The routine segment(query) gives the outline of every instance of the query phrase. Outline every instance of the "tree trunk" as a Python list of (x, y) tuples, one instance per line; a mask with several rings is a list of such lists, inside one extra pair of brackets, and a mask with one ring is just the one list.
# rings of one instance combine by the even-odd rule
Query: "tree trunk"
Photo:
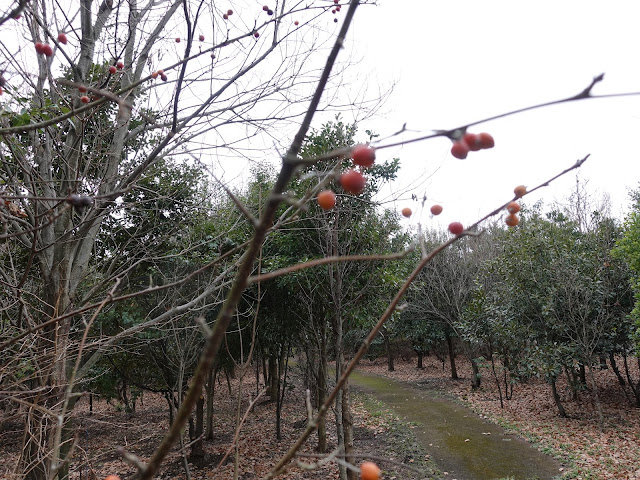
[[(327, 349), (326, 326), (326, 322), (323, 317), (320, 321), (320, 349), (318, 362), (317, 385), (317, 407), (323, 404), (327, 396), (328, 364)], [(323, 415), (318, 424), (318, 442), (317, 449), (319, 453), (325, 453), (327, 450), (327, 443), (326, 420)]]
[(207, 397), (206, 402), (207, 403), (206, 410), (206, 432), (205, 437), (208, 441), (213, 439), (213, 410), (214, 404), (215, 382), (218, 371), (214, 361), (209, 372), (208, 381), (206, 388), (206, 393)]
[(190, 459), (196, 462), (201, 462), (204, 457), (203, 441), (204, 421), (204, 406), (205, 400), (204, 396), (200, 396), (196, 404), (196, 414), (195, 429), (192, 435), (192, 444), (190, 454)]
[[(350, 410), (350, 398), (349, 381), (347, 380), (342, 389), (342, 419), (344, 434), (345, 461), (353, 465), (355, 464), (353, 456), (354, 449), (353, 438), (353, 422)], [(358, 480), (358, 473), (347, 468), (347, 480)]]
[[(277, 370), (277, 376), (275, 396), (276, 404), (276, 437), (279, 442), (282, 439), (281, 430), (281, 395), (280, 397), (281, 385), (280, 379), (282, 372), (282, 354), (278, 355)], [(284, 347), (279, 347), (282, 349)]]
[(581, 362), (579, 365), (579, 378), (581, 385), (585, 387), (587, 386), (585, 365)]
[(268, 394), (272, 402), (277, 399), (279, 382), (278, 373), (278, 363), (277, 356), (270, 353), (268, 359), (268, 373), (269, 377), (268, 382)]
[(422, 352), (418, 352), (417, 355), (417, 368), (419, 369), (423, 369), (423, 354)]
[(611, 365), (612, 369), (615, 373), (617, 378), (620, 385), (624, 387), (625, 385), (625, 381), (618, 368), (615, 359), (614, 353), (612, 351), (609, 355), (609, 362)]
[(478, 365), (475, 358), (474, 360), (472, 357), (471, 362), (472, 372), (472, 376), (471, 381), (473, 390), (480, 388), (481, 384), (481, 376)]
[(632, 378), (630, 372), (627, 359), (626, 353), (623, 358), (623, 362), (628, 383), (634, 395), (635, 399), (635, 406), (640, 408), (640, 380), (637, 385)]
[(447, 331), (445, 334), (447, 346), (451, 369), (451, 379), (459, 379), (457, 372), (455, 361), (455, 355), (452, 337), (450, 335)]
[(390, 340), (388, 335), (387, 332), (383, 332), (385, 333), (384, 338), (384, 343), (387, 355), (387, 361), (388, 371), (392, 372), (395, 371), (394, 362), (394, 358)]
[(601, 434), (604, 430), (604, 418), (603, 414), (602, 407), (599, 397), (598, 389), (593, 371), (593, 367), (590, 361), (589, 368), (589, 376), (591, 381), (592, 387), (592, 392), (594, 401), (598, 415), (598, 419), (599, 427)]
[(566, 412), (561, 402), (559, 395), (557, 391), (555, 378), (550, 380), (550, 382), (553, 398), (558, 409), (560, 417), (566, 418), (567, 416)]

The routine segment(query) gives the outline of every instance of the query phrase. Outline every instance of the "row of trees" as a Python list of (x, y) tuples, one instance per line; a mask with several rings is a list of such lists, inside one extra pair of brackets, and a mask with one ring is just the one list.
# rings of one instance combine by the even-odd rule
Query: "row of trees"
[[(469, 237), (444, 252), (426, 267), (410, 293), (409, 307), (396, 324), (396, 335), (410, 340), (416, 352), (423, 354), (443, 342), (448, 346), (452, 377), (457, 378), (452, 338), (457, 338), (459, 348), (469, 360), (473, 369), (472, 384), (475, 389), (480, 386), (482, 366), (486, 366), (497, 385), (501, 401), (510, 398), (515, 384), (536, 376), (546, 379), (561, 416), (566, 415), (556, 388), (556, 379), (566, 373), (575, 394), (588, 386), (598, 397), (592, 366), (611, 364), (625, 393), (635, 406), (640, 406), (638, 379), (631, 376), (628, 361), (639, 353), (633, 334), (638, 325), (630, 313), (634, 305), (630, 269), (637, 252), (632, 251), (633, 225), (621, 226), (619, 222), (596, 209), (582, 216), (576, 214), (584, 200), (584, 192), (579, 189), (571, 199), (569, 208), (556, 207), (544, 214), (541, 205), (524, 208), (519, 226), (508, 230), (496, 225), (487, 228), (480, 237)], [(425, 240), (436, 244), (442, 241), (442, 234), (432, 231)], [(617, 366), (621, 358), (625, 367)]]

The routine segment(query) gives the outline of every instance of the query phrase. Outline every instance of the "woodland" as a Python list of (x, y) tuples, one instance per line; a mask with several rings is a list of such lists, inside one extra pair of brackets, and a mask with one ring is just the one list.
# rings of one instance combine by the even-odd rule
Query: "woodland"
[[(410, 459), (423, 453), (398, 454), (394, 415), (350, 387), (349, 376), (357, 366), (407, 381), (428, 377), (443, 391), (497, 421), (507, 421), (567, 463), (566, 478), (638, 478), (638, 433), (633, 433), (640, 404), (640, 189), (630, 193), (627, 218), (615, 218), (606, 199), (593, 197), (577, 173), (586, 156), (539, 186), (515, 187), (513, 197), (472, 225), (408, 229), (401, 221), (413, 213), (377, 203), (377, 192), (396, 178), (402, 159), (385, 157), (385, 142), (363, 122), (348, 123), (337, 113), (327, 122), (314, 122), (315, 113), (340, 111), (331, 94), (349, 67), (337, 59), (360, 1), (259, 4), (240, 0), (222, 8), (219, 1), (17, 0), (0, 8), (0, 89), (0, 459), (0, 477), (13, 479), (124, 478), (360, 478), (363, 456), (410, 478), (438, 477), (433, 464), (411, 474)], [(450, 138), (454, 158), (494, 146), (493, 138), (473, 124), (415, 139)], [(576, 175), (576, 184), (563, 203), (527, 203), (527, 195), (563, 175)], [(222, 181), (207, 158), (226, 163), (252, 159), (239, 182)], [(579, 435), (553, 446), (550, 432), (559, 425)], [(579, 93), (554, 103), (591, 99), (600, 75)], [(615, 431), (625, 446), (616, 453), (605, 449)], [(604, 450), (580, 457), (588, 437)], [(414, 199), (437, 216), (443, 208), (426, 199)], [(357, 107), (366, 112), (382, 100), (361, 98)], [(542, 416), (550, 431), (527, 421)], [(262, 158), (268, 142), (278, 158)], [(392, 467), (384, 463), (386, 455), (400, 458)], [(536, 402), (550, 407), (534, 412)]]

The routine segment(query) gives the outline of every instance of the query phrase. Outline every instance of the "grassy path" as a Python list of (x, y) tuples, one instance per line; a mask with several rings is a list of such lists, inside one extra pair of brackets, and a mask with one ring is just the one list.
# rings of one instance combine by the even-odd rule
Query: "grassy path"
[(350, 380), (353, 387), (372, 396), (386, 405), (403, 420), (415, 426), (412, 432), (443, 473), (444, 478), (459, 480), (486, 480), (503, 479), (526, 480), (559, 478), (560, 464), (515, 435), (508, 434), (499, 426), (486, 422), (469, 409), (431, 390), (377, 376), (354, 372)]

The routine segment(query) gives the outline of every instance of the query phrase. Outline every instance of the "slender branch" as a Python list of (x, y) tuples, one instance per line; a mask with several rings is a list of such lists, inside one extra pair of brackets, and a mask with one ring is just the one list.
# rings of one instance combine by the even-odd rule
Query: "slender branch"
[(322, 265), (340, 263), (359, 261), (394, 260), (400, 259), (406, 257), (409, 253), (413, 251), (415, 247), (411, 247), (406, 250), (397, 253), (386, 255), (352, 255), (324, 257), (319, 259), (313, 260), (283, 268), (268, 273), (250, 276), (248, 279), (249, 284), (257, 282), (269, 280), (275, 278), (297, 271)]

